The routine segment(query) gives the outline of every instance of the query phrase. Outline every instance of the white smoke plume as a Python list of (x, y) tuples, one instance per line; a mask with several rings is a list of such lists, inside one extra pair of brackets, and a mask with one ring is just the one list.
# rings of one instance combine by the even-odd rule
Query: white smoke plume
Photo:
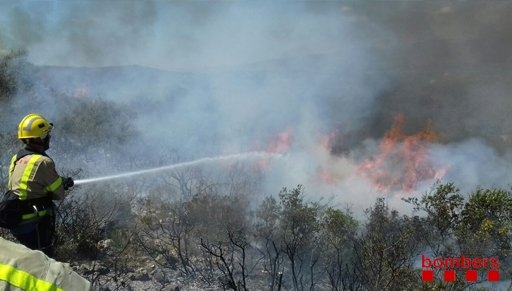
[[(287, 155), (266, 168), (265, 191), (276, 194), (281, 187), (303, 184), (313, 198), (332, 197), (339, 204), (347, 203), (361, 209), (372, 204), (377, 196), (397, 197), (421, 193), (440, 178), (469, 191), (476, 186), (508, 187), (511, 167), (510, 147), (512, 139), (510, 112), (512, 108), (509, 55), (512, 39), (508, 32), (512, 5), (506, 2), (454, 1), (259, 1), (222, 2), (168, 1), (84, 1), (52, 2), (4, 1), (0, 18), (0, 50), (22, 48), (28, 50), (28, 62), (46, 69), (39, 95), (51, 94), (50, 88), (83, 98), (102, 98), (127, 106), (136, 112), (133, 118), (141, 135), (138, 139), (141, 147), (134, 150), (141, 158), (157, 162), (160, 155), (174, 149), (188, 159), (271, 148)], [(439, 138), (421, 141), (428, 153), (422, 160), (438, 174), (422, 176), (414, 186), (412, 193), (397, 187), (385, 191), (375, 186), (375, 181), (360, 173), (361, 164), (379, 161), (382, 142), (399, 114), (404, 115), (403, 136), (413, 136), (429, 127)], [(387, 183), (407, 176), (407, 169), (392, 160), (383, 161), (383, 170), (394, 174), (382, 180)], [(52, 106), (43, 106), (40, 111), (59, 117)], [(26, 108), (27, 100), (19, 95), (16, 108)], [(15, 121), (23, 114), (12, 114)], [(86, 147), (89, 141), (79, 141)]]

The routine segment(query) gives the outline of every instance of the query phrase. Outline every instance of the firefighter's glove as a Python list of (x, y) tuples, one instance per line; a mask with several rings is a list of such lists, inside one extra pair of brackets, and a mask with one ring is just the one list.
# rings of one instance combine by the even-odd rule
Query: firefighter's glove
[(73, 179), (70, 177), (62, 177), (62, 182), (64, 189), (64, 190), (68, 190), (69, 188), (73, 187), (74, 183)]

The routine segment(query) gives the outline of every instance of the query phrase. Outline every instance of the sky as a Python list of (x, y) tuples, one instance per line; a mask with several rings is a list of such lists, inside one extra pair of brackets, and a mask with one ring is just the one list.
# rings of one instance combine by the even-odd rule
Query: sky
[[(267, 169), (267, 191), (276, 193), (282, 186), (292, 187), (300, 183), (311, 192), (333, 194), (341, 201), (367, 206), (378, 195), (391, 195), (379, 188), (379, 184), (390, 184), (398, 196), (411, 195), (406, 184), (415, 179), (414, 188), (421, 194), (439, 178), (455, 182), (467, 192), (478, 186), (509, 187), (512, 159), (511, 78), (512, 66), (511, 3), (504, 1), (291, 1), (27, 1), (0, 1), (0, 50), (25, 49), (29, 62), (35, 65), (97, 68), (112, 66), (137, 66), (162, 70), (181, 76), (171, 81), (135, 81), (121, 85), (111, 80), (104, 80), (102, 95), (111, 101), (128, 104), (138, 111), (137, 123), (144, 133), (143, 140), (163, 142), (166, 148), (181, 147), (200, 158), (204, 155), (243, 152), (257, 148), (282, 152), (288, 155)], [(64, 81), (54, 89), (70, 88)], [(172, 124), (172, 129), (162, 126), (155, 125)]]

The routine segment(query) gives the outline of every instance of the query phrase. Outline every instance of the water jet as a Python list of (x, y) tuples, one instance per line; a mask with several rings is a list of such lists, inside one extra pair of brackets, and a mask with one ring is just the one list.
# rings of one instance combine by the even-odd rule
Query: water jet
[(116, 174), (92, 178), (74, 180), (74, 185), (79, 185), (115, 179), (126, 178), (134, 176), (139, 175), (175, 169), (195, 166), (200, 164), (223, 161), (241, 159), (249, 159), (277, 157), (282, 156), (281, 154), (272, 153), (268, 152), (248, 152), (244, 153), (241, 153), (221, 156), (207, 157), (191, 161), (178, 163), (154, 168), (140, 170)]

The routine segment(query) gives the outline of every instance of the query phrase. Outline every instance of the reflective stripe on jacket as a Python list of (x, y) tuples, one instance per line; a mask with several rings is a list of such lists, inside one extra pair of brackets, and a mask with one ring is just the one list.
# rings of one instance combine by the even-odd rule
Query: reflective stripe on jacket
[(58, 174), (55, 168), (55, 165), (52, 159), (46, 156), (38, 154), (29, 154), (18, 159), (16, 154), (11, 160), (9, 173), (8, 188), (18, 195), (20, 200), (27, 200), (40, 198), (50, 196), (51, 199), (56, 200), (63, 199), (65, 194), (62, 183), (62, 179)]
[(58, 262), (48, 257), (40, 251), (31, 250), (22, 245), (0, 238), (0, 278), (0, 290), (34, 290), (41, 291), (46, 290), (65, 291), (69, 290), (73, 291), (92, 290), (91, 283), (73, 271), (69, 264)]

